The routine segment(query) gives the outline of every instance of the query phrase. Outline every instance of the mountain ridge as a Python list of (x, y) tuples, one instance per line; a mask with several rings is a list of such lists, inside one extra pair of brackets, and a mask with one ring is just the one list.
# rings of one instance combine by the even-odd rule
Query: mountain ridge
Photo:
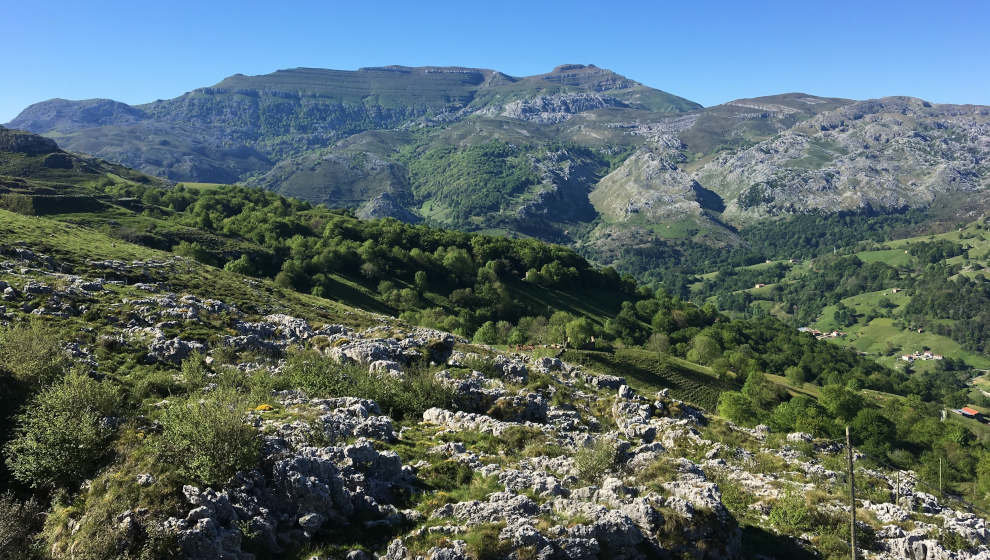
[(132, 106), (108, 100), (42, 102), (26, 109), (11, 125), (55, 138), (69, 151), (90, 153), (170, 180), (218, 183), (241, 182), (329, 206), (357, 209), (366, 217), (394, 216), (449, 227), (535, 237), (580, 248), (590, 259), (638, 274), (650, 272), (623, 254), (630, 250), (667, 251), (666, 245), (738, 246), (737, 229), (792, 214), (895, 213), (909, 209), (956, 208), (971, 218), (990, 207), (990, 107), (937, 104), (906, 96), (863, 100), (822, 97), (800, 92), (736, 99), (716, 106), (702, 106), (594, 65), (564, 64), (544, 74), (518, 77), (483, 68), (398, 65), (347, 70), (295, 68), (254, 76), (235, 74), (172, 99)]

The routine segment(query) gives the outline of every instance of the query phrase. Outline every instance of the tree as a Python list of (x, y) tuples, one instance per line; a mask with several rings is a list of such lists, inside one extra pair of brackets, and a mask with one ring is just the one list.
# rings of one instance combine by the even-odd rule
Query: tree
[(791, 384), (797, 387), (801, 387), (805, 381), (805, 374), (802, 368), (795, 366), (790, 366), (785, 371), (785, 377)]
[(698, 334), (692, 339), (691, 348), (685, 357), (690, 361), (705, 364), (709, 364), (721, 355), (722, 349), (718, 342), (713, 338), (705, 334)]
[(512, 329), (509, 335), (508, 339), (508, 343), (514, 345), (521, 345), (527, 343), (527, 336), (525, 331), (519, 327), (517, 327)]
[(224, 267), (225, 270), (245, 275), (253, 275), (257, 273), (256, 269), (248, 254), (244, 253), (237, 259), (228, 261)]
[(456, 279), (462, 282), (467, 282), (476, 276), (476, 268), (470, 254), (464, 249), (457, 247), (448, 249), (442, 260), (443, 267), (452, 273)]
[(420, 270), (415, 273), (414, 278), (414, 283), (418, 292), (421, 294), (425, 293), (428, 288), (428, 281), (427, 272)]
[(762, 372), (756, 371), (752, 371), (747, 377), (742, 389), (742, 393), (749, 398), (752, 403), (759, 409), (768, 410), (776, 404), (779, 400), (780, 393), (777, 385), (769, 380)]
[(565, 328), (567, 336), (570, 343), (576, 345), (582, 345), (590, 340), (595, 335), (595, 326), (589, 319), (583, 317), (567, 322)]
[(552, 314), (547, 324), (546, 334), (547, 338), (547, 342), (551, 343), (560, 344), (564, 343), (567, 337), (566, 328), (567, 323), (574, 319), (572, 314), (562, 311), (557, 311)]
[(850, 428), (854, 443), (863, 444), (875, 453), (879, 450), (886, 450), (897, 434), (892, 422), (881, 414), (879, 410), (871, 408), (862, 408), (855, 416), (850, 423)]
[(190, 243), (186, 241), (180, 241), (178, 244), (172, 247), (172, 252), (178, 255), (190, 258), (208, 264), (217, 264), (212, 254), (198, 242), (194, 242)]
[(605, 330), (607, 334), (628, 344), (637, 344), (642, 342), (647, 336), (646, 330), (639, 320), (636, 314), (635, 308), (631, 302), (626, 301), (622, 303), (620, 312), (606, 321)]
[(985, 495), (990, 493), (990, 452), (983, 451), (980, 455), (976, 466), (977, 482), (978, 487)]
[(848, 421), (855, 417), (856, 415), (863, 406), (863, 398), (858, 394), (843, 386), (834, 384), (830, 384), (822, 388), (820, 402), (832, 417), (840, 419), (844, 421)]
[(492, 321), (487, 321), (478, 328), (473, 337), (473, 342), (483, 344), (496, 344), (498, 335), (495, 323)]
[(720, 394), (717, 409), (719, 415), (739, 424), (751, 425), (756, 423), (759, 419), (759, 415), (749, 398), (740, 392), (734, 391), (727, 391)]
[(50, 386), (34, 397), (19, 418), (15, 436), (6, 447), (7, 464), (16, 479), (32, 487), (53, 489), (73, 487), (92, 474), (106, 456), (113, 431), (104, 418), (116, 412), (121, 393), (108, 382), (98, 382), (80, 373), (71, 373), (61, 382)]

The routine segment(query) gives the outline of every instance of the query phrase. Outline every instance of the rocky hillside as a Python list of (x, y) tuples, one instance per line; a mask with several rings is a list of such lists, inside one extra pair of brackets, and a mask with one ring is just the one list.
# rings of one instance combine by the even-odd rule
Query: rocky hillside
[(850, 210), (854, 211), (928, 207), (938, 197), (957, 195), (985, 201), (987, 188), (990, 184), (990, 166), (987, 162), (987, 151), (990, 147), (990, 108), (977, 106), (937, 105), (913, 98), (885, 98), (878, 100), (854, 103), (816, 116), (772, 138), (733, 154), (718, 156), (696, 172), (698, 180), (723, 196), (727, 203), (726, 215), (738, 220), (790, 212)]
[[(195, 263), (125, 247), (100, 247), (92, 260), (78, 261), (6, 244), (0, 270), (3, 280), (3, 352), (8, 352), (27, 315), (53, 328), (84, 318), (89, 326), (57, 350), (77, 372), (64, 380), (83, 401), (65, 401), (88, 412), (78, 418), (82, 431), (99, 426), (97, 445), (114, 439), (117, 458), (84, 482), (72, 502), (55, 501), (41, 531), (42, 547), (54, 557), (229, 558), (469, 559), (490, 558), (837, 558), (846, 556), (847, 507), (843, 446), (802, 433), (779, 433), (736, 426), (645, 384), (537, 354), (508, 354), (440, 332), (277, 292), (261, 282), (230, 288), (231, 301), (204, 296), (208, 286), (233, 279), (215, 272), (213, 281), (196, 275), (206, 270)], [(858, 467), (860, 544), (868, 558), (987, 558), (987, 521), (935, 497), (910, 473), (862, 467)], [(108, 371), (125, 356), (130, 362), (131, 405), (89, 372)], [(29, 504), (4, 495), (21, 532), (35, 525)], [(15, 532), (3, 552), (25, 558), (27, 540)], [(116, 409), (102, 409), (95, 396), (119, 403)], [(104, 255), (128, 253), (143, 260), (106, 259)], [(39, 225), (20, 217), (18, 228)], [(59, 472), (49, 465), (30, 473)], [(15, 457), (28, 452), (14, 444)]]

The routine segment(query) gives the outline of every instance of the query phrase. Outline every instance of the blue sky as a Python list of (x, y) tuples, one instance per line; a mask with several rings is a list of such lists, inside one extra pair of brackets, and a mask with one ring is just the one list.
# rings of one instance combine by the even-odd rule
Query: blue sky
[(514, 75), (542, 73), (561, 63), (595, 63), (647, 84), (710, 106), (736, 98), (795, 91), (850, 98), (911, 95), (937, 102), (990, 104), (990, 3), (982, 0), (928, 2), (816, 1), (762, 2), (543, 2), (436, 2), (408, 0), (401, 2), (288, 2), (216, 1), (48, 1), (0, 0), (0, 25), (5, 39), (0, 71), (6, 84), (0, 90), (0, 122), (8, 121), (29, 104), (54, 97), (77, 99), (107, 97), (134, 104), (173, 97), (195, 88), (210, 85), (233, 73), (257, 74), (298, 66), (346, 69), (389, 64), (491, 67)]

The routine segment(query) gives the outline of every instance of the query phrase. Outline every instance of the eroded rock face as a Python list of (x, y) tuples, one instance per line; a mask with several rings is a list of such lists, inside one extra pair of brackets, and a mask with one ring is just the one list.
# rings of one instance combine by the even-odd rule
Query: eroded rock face
[(803, 124), (745, 150), (718, 157), (697, 173), (698, 180), (708, 188), (718, 191), (726, 199), (728, 216), (763, 216), (789, 212), (853, 210), (928, 206), (939, 194), (951, 192), (973, 192), (986, 188), (986, 157), (971, 158), (972, 153), (986, 154), (989, 116), (985, 108), (968, 106), (932, 105), (918, 99), (894, 97), (853, 103), (821, 114)]
[(270, 477), (258, 471), (238, 474), (234, 485), (221, 491), (186, 486), (183, 491), (191, 508), (183, 518), (170, 518), (164, 525), (176, 533), (180, 545), (187, 558), (254, 558), (242, 550), (242, 529), (247, 526), (270, 552), (277, 553), (287, 546), (295, 546), (309, 540), (330, 524), (338, 528), (361, 522), (368, 527), (375, 524), (398, 525), (404, 521), (403, 514), (392, 504), (399, 492), (411, 492), (414, 479), (413, 470), (403, 464), (396, 453), (377, 451), (367, 439), (341, 447), (306, 447), (291, 449), (276, 441), (269, 442), (266, 464), (270, 465)]
[(352, 363), (369, 364), (379, 361), (385, 361), (404, 362), (414, 356), (404, 353), (402, 346), (397, 341), (390, 339), (376, 339), (378, 340), (360, 341), (351, 343), (331, 349), (329, 355), (340, 363)]
[(601, 94), (587, 93), (576, 93), (545, 96), (539, 96), (529, 99), (513, 101), (499, 108), (493, 107), (482, 112), (488, 114), (545, 124), (555, 124), (569, 119), (577, 113), (608, 107), (627, 107), (625, 103), (617, 98)]

